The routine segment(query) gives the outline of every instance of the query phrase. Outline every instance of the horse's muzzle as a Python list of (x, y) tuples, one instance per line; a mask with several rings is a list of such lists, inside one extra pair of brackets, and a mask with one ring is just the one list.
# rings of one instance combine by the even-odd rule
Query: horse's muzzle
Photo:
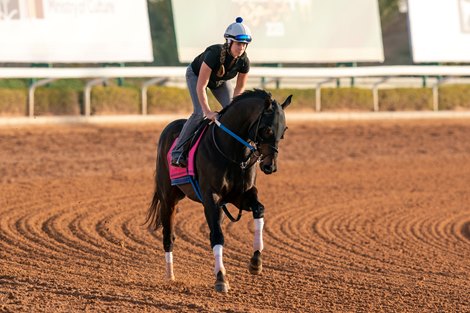
[(265, 154), (262, 153), (260, 156), (260, 169), (266, 174), (271, 174), (277, 171), (277, 168), (276, 163), (278, 150), (277, 149), (274, 145), (269, 145), (270, 150)]
[(273, 163), (271, 164), (261, 164), (261, 170), (266, 174), (271, 174), (277, 171), (276, 165)]

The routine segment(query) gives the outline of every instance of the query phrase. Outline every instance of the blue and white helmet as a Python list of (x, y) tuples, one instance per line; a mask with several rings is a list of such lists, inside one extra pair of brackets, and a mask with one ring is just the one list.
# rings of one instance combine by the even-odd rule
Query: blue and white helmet
[(243, 20), (241, 17), (237, 17), (236, 22), (229, 25), (224, 34), (224, 38), (229, 42), (233, 41), (241, 42), (249, 44), (252, 40), (251, 31), (246, 25), (242, 24)]

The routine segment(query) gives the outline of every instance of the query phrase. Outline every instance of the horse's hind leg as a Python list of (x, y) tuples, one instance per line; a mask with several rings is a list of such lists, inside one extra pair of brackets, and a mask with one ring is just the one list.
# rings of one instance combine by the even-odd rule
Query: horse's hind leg
[[(168, 152), (174, 140), (184, 124), (184, 120), (178, 120), (169, 124), (162, 132), (159, 139), (157, 150), (157, 154), (155, 180), (155, 191), (153, 203), (159, 203), (157, 214), (150, 214), (150, 216), (155, 215), (156, 226), (162, 226), (163, 241), (163, 245), (165, 253), (166, 265), (166, 277), (171, 280), (174, 280), (173, 261), (173, 247), (175, 239), (174, 226), (176, 212), (175, 205), (186, 195), (177, 187), (172, 186), (169, 171), (169, 166), (167, 160)], [(155, 211), (155, 205), (152, 205), (153, 211)]]
[(166, 205), (163, 204), (161, 208), (162, 234), (163, 232), (163, 245), (165, 253), (166, 267), (166, 278), (170, 280), (174, 280), (175, 278), (173, 268), (173, 248), (175, 239), (174, 228), (175, 207)]
[(161, 207), (161, 217), (163, 240), (163, 245), (165, 253), (166, 267), (166, 278), (170, 280), (174, 280), (175, 278), (173, 268), (173, 249), (176, 236), (175, 235), (174, 230), (176, 211), (176, 205), (178, 201), (184, 197), (184, 196), (180, 190), (174, 187), (170, 187), (172, 188), (167, 197), (167, 200), (162, 202)]

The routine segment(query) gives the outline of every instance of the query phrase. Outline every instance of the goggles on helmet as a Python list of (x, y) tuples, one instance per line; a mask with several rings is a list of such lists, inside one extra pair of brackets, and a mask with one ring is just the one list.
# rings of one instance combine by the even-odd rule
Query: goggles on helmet
[(250, 35), (244, 34), (234, 36), (230, 35), (226, 36), (234, 40), (239, 42), (243, 42), (250, 43), (252, 41), (252, 37)]

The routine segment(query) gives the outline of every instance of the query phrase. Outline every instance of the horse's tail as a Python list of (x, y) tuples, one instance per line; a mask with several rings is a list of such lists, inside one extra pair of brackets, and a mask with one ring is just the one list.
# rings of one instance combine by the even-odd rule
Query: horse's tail
[(160, 212), (161, 206), (161, 202), (158, 193), (158, 187), (156, 183), (155, 185), (155, 189), (153, 197), (147, 212), (147, 214), (144, 225), (145, 224), (147, 224), (149, 228), (153, 230), (157, 230), (162, 225), (161, 222), (161, 216)]
[(148, 225), (149, 229), (156, 230), (162, 226), (162, 214), (167, 214), (162, 211), (162, 206), (165, 208), (174, 203), (173, 195), (171, 195), (171, 181), (170, 181), (168, 165), (166, 157), (171, 145), (181, 129), (183, 127), (185, 120), (176, 120), (165, 127), (160, 136), (157, 147), (156, 168), (154, 177), (155, 185), (153, 197), (147, 212), (147, 215), (144, 224)]
[(153, 230), (157, 230), (162, 226), (161, 219), (161, 206), (162, 204), (160, 195), (162, 193), (160, 189), (158, 178), (159, 165), (162, 152), (164, 154), (163, 147), (163, 141), (159, 140), (157, 148), (156, 165), (156, 169), (154, 175), (154, 192), (152, 200), (148, 209), (146, 218), (144, 224), (148, 225), (149, 229)]

